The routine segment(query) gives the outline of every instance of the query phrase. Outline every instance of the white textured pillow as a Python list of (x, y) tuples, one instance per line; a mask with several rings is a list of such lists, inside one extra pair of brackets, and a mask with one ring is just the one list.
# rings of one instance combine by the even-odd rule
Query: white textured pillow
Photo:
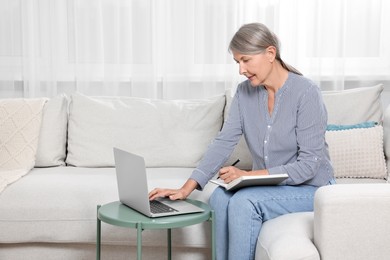
[(328, 144), (330, 156), (334, 169), (334, 174), (336, 178), (363, 178), (386, 179), (387, 173), (383, 147), (383, 127), (379, 125), (374, 127), (334, 131), (326, 131), (326, 140)]
[(322, 96), (328, 112), (328, 124), (349, 125), (370, 121), (381, 122), (383, 114), (381, 103), (381, 94), (384, 88), (382, 84), (380, 84), (375, 86), (350, 89), (341, 91), (323, 91)]
[(170, 101), (123, 97), (89, 97), (79, 94), (73, 94), (71, 98), (69, 110), (68, 147), (67, 163), (74, 166), (95, 167), (105, 167), (114, 166), (113, 147), (117, 147), (145, 157), (146, 167), (195, 167), (198, 163), (210, 143), (221, 128), (225, 103), (225, 96), (200, 100), (180, 100)]
[(68, 114), (67, 115), (68, 103), (68, 98), (63, 94), (49, 100), (45, 105), (43, 112), (42, 125), (38, 144), (38, 148), (36, 158), (35, 167), (45, 167), (65, 165), (66, 147), (66, 141)]

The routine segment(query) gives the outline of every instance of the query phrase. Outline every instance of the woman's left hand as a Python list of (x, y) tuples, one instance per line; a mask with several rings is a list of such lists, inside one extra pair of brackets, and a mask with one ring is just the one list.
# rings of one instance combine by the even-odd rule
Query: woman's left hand
[(269, 175), (269, 173), (267, 169), (251, 171), (247, 171), (239, 169), (233, 166), (228, 166), (220, 169), (219, 173), (219, 177), (220, 179), (224, 180), (225, 183), (229, 183), (234, 180), (242, 176), (257, 175)]
[(242, 176), (249, 175), (248, 172), (237, 168), (233, 166), (228, 166), (220, 169), (219, 174), (219, 178), (223, 180), (225, 183), (229, 183), (234, 180)]

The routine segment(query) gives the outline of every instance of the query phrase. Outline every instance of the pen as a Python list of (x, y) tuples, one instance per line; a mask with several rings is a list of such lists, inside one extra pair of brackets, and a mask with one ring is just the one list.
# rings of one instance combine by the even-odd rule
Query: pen
[(239, 160), (241, 159), (238, 159), (230, 166), (234, 166), (241, 161)]
[[(238, 159), (230, 166), (234, 166), (241, 161), (239, 160), (241, 159)], [(221, 178), (219, 176), (218, 175), (217, 179)]]

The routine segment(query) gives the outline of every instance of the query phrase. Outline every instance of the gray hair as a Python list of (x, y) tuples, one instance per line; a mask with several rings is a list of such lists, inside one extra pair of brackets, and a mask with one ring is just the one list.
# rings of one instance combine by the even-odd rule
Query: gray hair
[(270, 46), (274, 46), (276, 49), (276, 60), (279, 61), (283, 68), (287, 70), (296, 74), (302, 75), (303, 74), (293, 67), (287, 64), (281, 59), (280, 52), (280, 45), (278, 37), (272, 32), (263, 24), (259, 23), (251, 23), (244, 25), (236, 32), (231, 41), (229, 45), (229, 51), (234, 52), (232, 51), (238, 52), (245, 55), (251, 55), (258, 54), (262, 52)]

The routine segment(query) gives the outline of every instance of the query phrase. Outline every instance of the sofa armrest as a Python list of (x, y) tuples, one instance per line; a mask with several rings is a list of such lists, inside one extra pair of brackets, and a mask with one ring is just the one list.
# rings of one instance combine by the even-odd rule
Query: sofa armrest
[(321, 260), (334, 260), (341, 259), (345, 260), (372, 259), (388, 259), (390, 252), (390, 247), (387, 245), (390, 240), (390, 226), (387, 221), (390, 215), (390, 184), (339, 184), (322, 187), (317, 191), (315, 196), (314, 209), (314, 242), (320, 254)]

